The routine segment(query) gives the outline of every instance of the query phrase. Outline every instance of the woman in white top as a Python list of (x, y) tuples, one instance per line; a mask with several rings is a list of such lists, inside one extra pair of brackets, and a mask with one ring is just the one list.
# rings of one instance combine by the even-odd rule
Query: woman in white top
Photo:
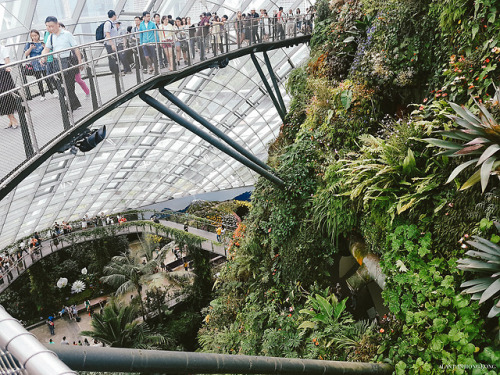
[(0, 45), (0, 115), (7, 115), (9, 119), (9, 125), (5, 128), (10, 129), (8, 128), (17, 129), (19, 124), (14, 115), (15, 110), (16, 106), (15, 99), (12, 93), (4, 94), (6, 92), (11, 90), (15, 88), (14, 82), (10, 73), (11, 68), (5, 68), (2, 66), (10, 63), (9, 50), (6, 46)]
[(288, 37), (289, 37), (293, 36), (295, 27), (296, 27), (295, 21), (295, 17), (292, 9), (289, 9), (288, 13), (286, 17), (286, 33)]
[(163, 16), (160, 26), (160, 40), (162, 44), (162, 48), (164, 49), (167, 59), (169, 66), (169, 70), (173, 72), (173, 46), (174, 32), (173, 25), (169, 21), (167, 16)]
[(211, 35), (212, 33), (212, 50), (215, 54), (218, 48), (220, 49), (220, 53), (223, 53), (222, 35), (222, 31), (223, 23), (220, 19), (219, 16), (215, 16), (213, 21), (212, 22)]

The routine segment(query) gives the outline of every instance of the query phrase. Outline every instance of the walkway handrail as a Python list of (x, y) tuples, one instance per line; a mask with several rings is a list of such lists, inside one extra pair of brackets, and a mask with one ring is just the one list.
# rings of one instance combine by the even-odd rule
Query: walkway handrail
[(390, 375), (394, 370), (391, 365), (384, 363), (366, 363), (354, 362), (272, 357), (188, 352), (149, 350), (101, 347), (55, 346), (46, 346), (58, 354), (61, 360), (74, 370), (83, 371), (136, 372), (158, 372), (164, 374), (187, 374), (191, 373), (216, 374), (307, 374), (311, 375), (320, 374), (325, 375), (348, 374), (369, 374)]
[[(18, 321), (8, 314), (4, 308), (0, 305), (0, 349), (9, 352), (18, 362), (21, 368), (27, 370), (30, 375), (63, 375), (76, 374), (51, 351), (39, 342), (35, 336), (27, 331)], [(0, 363), (0, 371), (4, 367)]]

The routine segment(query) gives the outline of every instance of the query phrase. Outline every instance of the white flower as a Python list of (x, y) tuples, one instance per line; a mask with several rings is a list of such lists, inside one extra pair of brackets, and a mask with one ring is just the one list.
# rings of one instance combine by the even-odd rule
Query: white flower
[(85, 290), (85, 283), (79, 279), (72, 284), (71, 291), (73, 293), (79, 293)]
[(87, 275), (87, 271), (88, 272), (86, 267), (82, 269), (81, 272), (82, 275)]
[(404, 263), (400, 260), (397, 260), (396, 265), (399, 269), (400, 272), (407, 272), (408, 270)]
[(63, 288), (67, 285), (68, 281), (68, 279), (66, 278), (60, 278), (57, 282), (57, 287), (61, 289), (62, 288)]

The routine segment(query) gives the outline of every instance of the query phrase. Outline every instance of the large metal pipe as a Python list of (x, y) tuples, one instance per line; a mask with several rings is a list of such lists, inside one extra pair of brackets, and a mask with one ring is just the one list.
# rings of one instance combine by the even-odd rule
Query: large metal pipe
[(267, 66), (276, 94), (276, 95), (281, 106), (283, 112), (286, 116), (286, 107), (280, 90), (278, 84), (271, 62), (268, 56), (267, 51), (264, 51), (263, 54), (266, 66)]
[(76, 374), (76, 372), (71, 370), (68, 366), (58, 359), (56, 355), (46, 347), (39, 342), (35, 336), (27, 331), (18, 321), (8, 314), (4, 308), (0, 305), (0, 348), (10, 353), (18, 362), (22, 369), (26, 369), (30, 375), (57, 375)]
[(173, 103), (183, 111), (210, 131), (228, 144), (241, 154), (253, 162), (257, 164), (263, 168), (267, 170), (271, 170), (271, 168), (250, 152), (240, 145), (226, 134), (219, 129), (179, 99), (169, 91), (164, 88), (159, 88), (160, 93)]
[(286, 115), (286, 111), (284, 111), (277, 99), (263, 71), (258, 62), (254, 52), (251, 53), (251, 58), (257, 71), (260, 76), (262, 81), (266, 88), (270, 97), (273, 102), (278, 113), (283, 122), (285, 122)]
[(387, 364), (331, 361), (238, 355), (230, 355), (206, 353), (148, 350), (99, 347), (58, 346), (53, 348), (61, 360), (74, 369), (80, 371), (138, 372), (145, 373), (180, 374), (196, 373), (201, 374), (307, 374), (311, 375), (320, 374), (390, 374), (394, 371), (393, 367)]
[(168, 108), (162, 103), (144, 92), (139, 95), (142, 100), (168, 117), (175, 122), (197, 135), (221, 151), (253, 170), (257, 173), (281, 187), (283, 187), (284, 183), (281, 179), (258, 165), (249, 160), (209, 134), (204, 132), (184, 118)]

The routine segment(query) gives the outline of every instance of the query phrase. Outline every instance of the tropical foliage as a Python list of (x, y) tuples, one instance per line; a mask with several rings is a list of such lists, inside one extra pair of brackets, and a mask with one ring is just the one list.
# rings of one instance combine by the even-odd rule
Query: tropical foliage
[(166, 342), (165, 336), (154, 334), (145, 322), (138, 321), (138, 312), (137, 305), (132, 304), (128, 305), (123, 305), (111, 299), (106, 305), (100, 313), (94, 314), (93, 318), (91, 322), (92, 327), (92, 331), (82, 331), (81, 334), (85, 336), (89, 336), (111, 347), (153, 349)]
[[(472, 113), (469, 109), (461, 107), (454, 103), (449, 103), (457, 115), (448, 115), (452, 120), (462, 128), (439, 131), (438, 133), (448, 138), (459, 140), (462, 144), (446, 140), (431, 138), (425, 140), (434, 146), (438, 146), (447, 149), (439, 154), (451, 157), (469, 156), (473, 156), (474, 158), (463, 163), (456, 167), (449, 177), (447, 182), (451, 182), (458, 174), (468, 167), (475, 164), (476, 167), (480, 167), (461, 187), (462, 190), (469, 188), (480, 181), (482, 190), (484, 192), (492, 175), (497, 179), (500, 168), (500, 158), (497, 153), (500, 151), (500, 126), (492, 115), (484, 105), (476, 102), (476, 104), (479, 109), (479, 117)], [(500, 105), (500, 91), (497, 89), (495, 96), (491, 101), (491, 105), (497, 107)]]
[[(216, 281), (215, 298), (204, 312), (206, 321), (198, 336), (202, 350), (233, 354), (268, 355), (322, 359), (390, 362), (398, 374), (446, 373), (452, 367), (456, 373), (481, 372), (481, 367), (496, 374), (499, 317), (490, 318), (482, 305), (497, 302), (498, 294), (490, 295), (497, 279), (494, 263), (487, 265), (492, 280), (468, 286), (489, 289), (482, 304), (459, 289), (468, 277), (457, 265), (457, 259), (466, 257), (468, 236), (491, 238), (491, 228), (486, 225), (500, 216), (496, 125), (500, 119), (493, 83), (499, 79), (497, 6), (492, 1), (318, 0), (316, 25), (309, 62), (292, 72), (286, 88), (291, 97), (290, 110), (275, 142), (270, 145), (269, 163), (287, 184), (282, 190), (261, 179), (252, 195), (252, 206), (243, 231), (231, 244), (231, 257)], [(377, 306), (380, 316), (367, 320), (367, 287), (355, 277), (368, 270), (363, 266), (340, 271), (341, 258), (358, 248), (382, 259), (378, 265), (386, 277), (382, 297), (387, 310)], [(472, 183), (467, 190), (456, 189), (468, 181), (458, 172), (481, 161), (476, 168), (483, 177), (482, 189)], [(442, 154), (425, 140), (434, 132), (435, 145), (454, 145), (450, 153)], [(474, 248), (475, 255), (487, 253), (490, 261), (492, 253)], [(474, 257), (469, 264), (486, 261)], [(448, 177), (456, 184), (445, 184)]]
[[(140, 297), (142, 292), (144, 278), (151, 275), (153, 270), (158, 266), (157, 262), (153, 260), (143, 263), (137, 257), (133, 257), (126, 253), (121, 254), (112, 258), (110, 263), (103, 270), (106, 275), (100, 278), (102, 282), (107, 283), (116, 288), (115, 294), (120, 295), (135, 290)], [(142, 298), (140, 298), (142, 313), (145, 321), (145, 310)]]
[[(478, 236), (474, 236), (472, 241), (465, 242), (476, 250), (468, 250), (465, 255), (472, 257), (458, 260), (458, 268), (465, 271), (473, 272), (482, 274), (482, 278), (472, 280), (462, 283), (461, 287), (466, 288), (463, 293), (472, 294), (472, 300), (479, 300), (480, 304), (492, 299), (494, 304), (487, 317), (492, 318), (500, 314), (500, 245), (499, 247), (500, 238), (498, 235), (491, 236), (493, 241), (487, 240)], [(495, 224), (500, 233), (500, 225), (498, 222)]]

